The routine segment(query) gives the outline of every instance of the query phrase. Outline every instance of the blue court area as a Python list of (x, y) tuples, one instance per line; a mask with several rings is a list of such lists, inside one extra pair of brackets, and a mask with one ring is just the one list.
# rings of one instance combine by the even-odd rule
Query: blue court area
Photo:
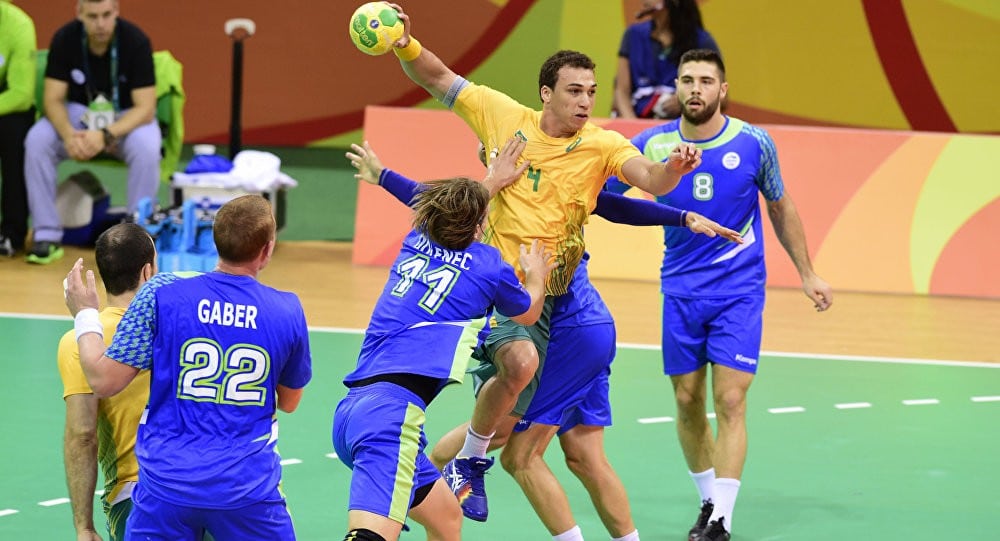
[[(900, 540), (991, 539), (1000, 536), (1000, 500), (996, 491), (1000, 471), (1000, 366), (968, 363), (879, 362), (790, 355), (764, 355), (749, 399), (750, 455), (734, 517), (735, 541), (796, 540), (832, 541), (882, 539)], [(68, 319), (0, 316), (1, 361), (6, 377), (0, 399), (5, 440), (0, 450), (0, 539), (67, 539), (74, 535), (63, 471), (62, 444), (64, 409), (55, 359), (58, 337), (72, 326)], [(683, 539), (697, 512), (697, 497), (675, 438), (671, 389), (660, 368), (658, 350), (621, 346), (611, 380), (615, 425), (607, 431), (607, 452), (629, 492), (635, 520), (643, 539)], [(361, 334), (314, 329), (312, 336), (315, 375), (296, 414), (281, 416), (280, 449), (285, 460), (284, 483), (300, 540), (340, 539), (345, 531), (349, 470), (331, 455), (330, 431), (333, 408), (346, 391), (339, 381), (353, 366)], [(466, 522), (464, 537), (471, 540), (550, 539), (515, 483), (499, 466), (486, 478), (491, 510), (488, 523)], [(473, 402), (469, 385), (450, 388), (428, 409), (427, 435), (431, 441), (469, 416)], [(589, 539), (608, 539), (583, 487), (566, 469), (556, 445), (546, 457), (565, 486), (583, 533)], [(425, 539), (419, 526), (401, 539)]]

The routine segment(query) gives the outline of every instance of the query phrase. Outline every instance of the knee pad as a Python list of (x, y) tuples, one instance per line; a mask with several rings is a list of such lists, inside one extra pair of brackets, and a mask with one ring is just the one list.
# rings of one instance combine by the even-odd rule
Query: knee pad
[(375, 532), (364, 528), (357, 529), (353, 529), (347, 533), (343, 541), (387, 541), (382, 536)]

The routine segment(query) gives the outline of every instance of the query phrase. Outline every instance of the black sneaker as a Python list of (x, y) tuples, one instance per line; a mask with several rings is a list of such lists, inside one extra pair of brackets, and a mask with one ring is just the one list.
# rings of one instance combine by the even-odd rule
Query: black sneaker
[(709, 500), (703, 500), (699, 515), (694, 524), (689, 531), (688, 541), (695, 541), (699, 538), (697, 537), (707, 526), (712, 513), (714, 510), (714, 504)]
[(721, 517), (717, 520), (709, 522), (708, 526), (699, 534), (695, 537), (695, 541), (730, 541), (730, 534), (724, 526), (725, 517)]
[(15, 254), (15, 250), (12, 243), (11, 239), (3, 235), (0, 235), (0, 256), (7, 257), (11, 257)]
[(37, 264), (48, 264), (62, 258), (64, 254), (64, 250), (58, 243), (46, 241), (34, 242), (32, 249), (27, 255), (27, 262)]

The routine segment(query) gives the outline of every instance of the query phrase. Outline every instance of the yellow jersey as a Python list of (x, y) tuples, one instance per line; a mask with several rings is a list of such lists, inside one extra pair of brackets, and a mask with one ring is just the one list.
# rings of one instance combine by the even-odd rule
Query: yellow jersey
[(487, 227), (483, 240), (499, 249), (504, 259), (517, 268), (521, 243), (530, 246), (533, 239), (542, 240), (559, 265), (552, 272), (546, 285), (547, 295), (560, 295), (566, 292), (575, 270), (585, 251), (583, 228), (596, 205), (597, 196), (609, 176), (623, 177), (620, 170), (625, 162), (642, 154), (624, 135), (588, 123), (577, 133), (565, 139), (548, 136), (540, 128), (541, 112), (525, 107), (503, 93), (484, 86), (468, 83), (456, 96), (452, 108), (473, 130), (488, 149), (501, 148), (508, 139), (515, 136), (528, 141), (521, 157), (532, 162), (523, 177), (497, 194), (492, 200)]
[[(106, 504), (113, 504), (120, 500), (119, 496), (126, 483), (138, 481), (138, 465), (134, 449), (138, 427), (149, 396), (150, 372), (143, 369), (124, 390), (112, 397), (99, 400), (97, 433), (98, 437), (98, 460), (105, 482), (102, 500)], [(78, 394), (89, 394), (93, 392), (87, 382), (79, 360), (79, 352), (74, 331), (67, 331), (60, 340), (57, 355), (58, 367), (64, 388), (63, 397)], [(106, 344), (110, 345), (118, 324), (125, 312), (124, 308), (109, 308), (102, 310), (100, 316)]]

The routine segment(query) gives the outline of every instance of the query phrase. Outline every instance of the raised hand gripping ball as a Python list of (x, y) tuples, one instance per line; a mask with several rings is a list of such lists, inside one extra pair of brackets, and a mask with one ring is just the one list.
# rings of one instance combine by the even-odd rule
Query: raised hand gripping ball
[(397, 12), (385, 2), (370, 2), (362, 5), (356, 9), (350, 21), (349, 34), (352, 41), (359, 50), (370, 55), (382, 55), (392, 50), (392, 44), (403, 36), (404, 30), (404, 25)]

